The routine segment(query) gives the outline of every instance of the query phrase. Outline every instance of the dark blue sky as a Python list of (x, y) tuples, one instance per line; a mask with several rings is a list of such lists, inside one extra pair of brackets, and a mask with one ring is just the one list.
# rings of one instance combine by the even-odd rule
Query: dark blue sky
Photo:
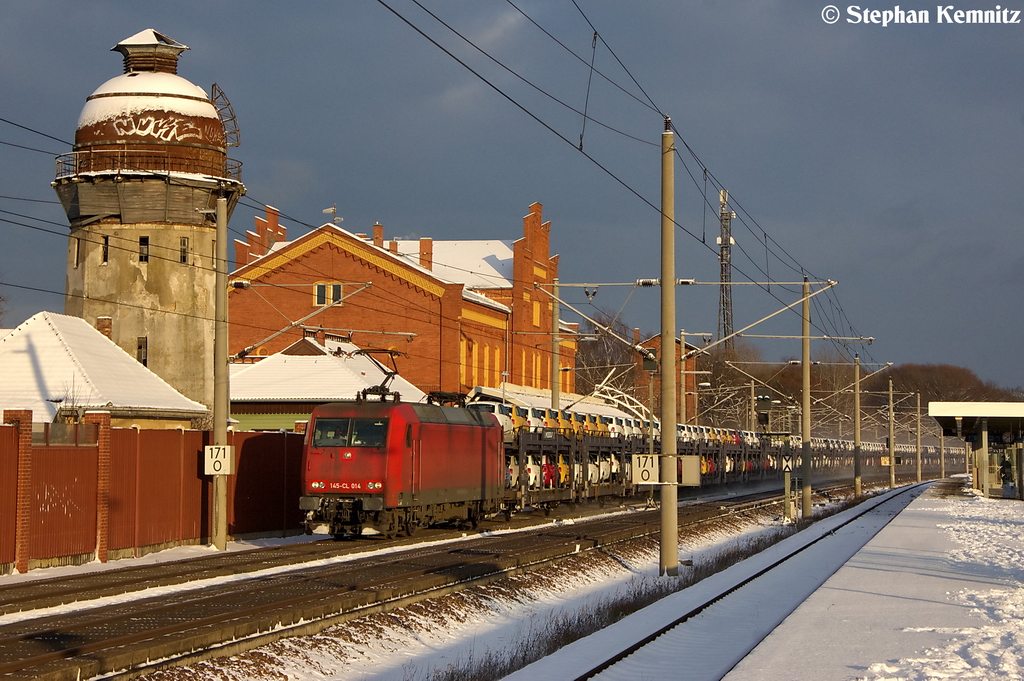
[[(345, 228), (358, 233), (381, 221), (388, 237), (517, 239), (529, 203), (542, 202), (565, 282), (626, 282), (658, 275), (660, 215), (639, 197), (658, 205), (662, 116), (669, 114), (684, 141), (743, 209), (734, 224), (736, 280), (794, 281), (806, 270), (813, 279), (838, 279), (835, 292), (816, 298), (815, 323), (821, 332), (877, 338), (861, 355), (867, 361), (959, 364), (1006, 387), (1024, 385), (1021, 237), (1024, 25), (937, 25), (934, 5), (900, 6), (931, 11), (930, 25), (853, 25), (844, 4), (835, 26), (822, 21), (823, 2), (600, 2), (563, 0), (516, 0), (516, 6), (581, 58), (571, 55), (504, 0), (421, 1), (423, 5), (536, 88), (492, 63), (409, 0), (386, 3), (482, 75), (508, 99), (373, 0), (290, 3), (249, 1), (212, 3), (58, 2), (8, 3), (0, 30), (0, 117), (69, 141), (87, 95), (122, 70), (120, 55), (108, 51), (116, 42), (150, 26), (187, 45), (178, 74), (207, 89), (216, 81), (228, 95), (240, 122), (242, 143), (231, 155), (242, 161), (248, 199), (231, 220), (236, 236), (250, 228), (260, 202), (281, 208), (292, 237), (325, 220), (321, 210), (336, 203)], [(685, 149), (677, 168), (677, 276), (715, 282), (717, 218), (703, 203), (704, 173)], [(66, 238), (1, 222), (0, 282), (63, 292)], [(0, 145), (0, 196), (0, 209), (66, 224), (60, 206), (13, 199), (54, 200), (52, 155)], [(622, 314), (625, 323), (652, 332), (659, 328), (657, 290), (603, 287), (591, 304)], [(691, 331), (716, 331), (718, 289), (708, 286), (680, 290), (677, 324)], [(772, 286), (770, 294), (747, 285), (733, 292), (737, 329), (798, 298), (793, 287)], [(0, 285), (8, 301), (3, 326), (13, 326), (40, 309), (63, 311), (60, 296)], [(55, 141), (0, 122), (0, 141), (59, 154), (71, 149)], [(799, 334), (799, 318), (785, 313), (752, 333)], [(799, 341), (758, 342), (768, 360), (799, 355)], [(578, 149), (583, 118), (552, 99), (589, 113), (582, 154)], [(59, 231), (60, 227), (0, 212), (0, 217)], [(566, 294), (577, 305), (589, 304), (580, 289)], [(717, 187), (708, 179), (708, 198), (717, 205)], [(612, 83), (589, 70), (589, 59)], [(960, 9), (995, 8), (975, 2)]]

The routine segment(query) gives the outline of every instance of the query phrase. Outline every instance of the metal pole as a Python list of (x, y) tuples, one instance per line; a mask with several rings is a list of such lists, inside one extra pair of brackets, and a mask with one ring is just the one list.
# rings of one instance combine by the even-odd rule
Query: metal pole
[(855, 368), (854, 387), (854, 425), (855, 429), (854, 438), (854, 475), (855, 497), (859, 499), (862, 495), (861, 445), (861, 418), (860, 395), (860, 371), (859, 352), (855, 357), (854, 370)]
[[(214, 368), (213, 445), (227, 446), (227, 426), (229, 409), (227, 295), (227, 200), (223, 195), (217, 198), (216, 207), (215, 317), (214, 340)], [(212, 512), (213, 542), (216, 549), (225, 551), (227, 538), (227, 475), (213, 475), (213, 507)]]
[(749, 430), (753, 432), (757, 430), (757, 401), (755, 387), (755, 383), (752, 379), (750, 386), (750, 407), (748, 424), (749, 422)]
[(940, 474), (940, 478), (943, 479), (946, 477), (945, 466), (945, 460), (944, 431), (940, 429)]
[(921, 436), (921, 396), (919, 391), (916, 396), (917, 420), (916, 429), (916, 447), (917, 451), (916, 472), (916, 482), (920, 483), (922, 480), (922, 459)]
[(802, 519), (810, 519), (812, 511), (811, 488), (811, 397), (810, 364), (810, 285), (805, 275), (803, 284), (802, 325), (802, 421), (801, 432), (803, 440), (802, 447)]
[[(784, 488), (784, 520), (788, 522), (793, 521), (793, 501), (791, 492), (792, 488), (791, 474), (791, 470), (784, 470), (783, 476)], [(783, 454), (784, 460), (791, 460), (791, 440), (788, 434), (783, 446)]]
[(670, 118), (666, 116), (662, 138), (661, 279), (661, 439), (662, 446), (661, 467), (661, 495), (660, 574), (675, 577), (678, 573), (677, 449), (676, 426), (675, 309), (674, 222), (674, 142)]
[(984, 498), (990, 498), (990, 457), (987, 419), (982, 419), (981, 446), (980, 455), (978, 459), (979, 473), (982, 480), (982, 487)]
[(888, 426), (888, 445), (889, 467), (889, 485), (890, 489), (894, 489), (896, 485), (895, 478), (895, 437), (893, 387), (892, 379), (890, 378), (888, 384), (888, 397), (889, 403)]
[(687, 352), (685, 338), (686, 336), (685, 329), (680, 329), (681, 354), (680, 381), (681, 385), (680, 394), (681, 401), (680, 408), (680, 421), (684, 426), (687, 422), (687, 382), (686, 378), (687, 372), (685, 359)]
[(552, 340), (553, 344), (551, 358), (551, 408), (560, 413), (560, 347), (559, 326), (560, 309), (559, 300), (559, 279), (555, 277), (552, 281)]

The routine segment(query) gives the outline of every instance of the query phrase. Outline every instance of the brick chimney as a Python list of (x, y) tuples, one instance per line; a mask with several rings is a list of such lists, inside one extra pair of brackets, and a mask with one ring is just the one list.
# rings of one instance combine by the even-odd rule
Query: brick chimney
[(378, 223), (374, 223), (373, 230), (373, 243), (375, 246), (383, 248), (384, 234), (384, 227)]
[(98, 331), (108, 338), (112, 340), (112, 317), (103, 316), (101, 317), (97, 317), (96, 323), (96, 327)]
[(419, 260), (420, 266), (428, 270), (432, 271), (433, 259), (433, 249), (432, 238), (428, 237), (424, 237), (419, 240), (420, 245)]

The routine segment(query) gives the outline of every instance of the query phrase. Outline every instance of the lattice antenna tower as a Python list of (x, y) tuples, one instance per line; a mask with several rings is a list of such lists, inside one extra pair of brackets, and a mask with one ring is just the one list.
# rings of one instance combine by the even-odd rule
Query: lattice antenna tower
[[(718, 339), (726, 338), (733, 333), (733, 314), (731, 276), (731, 248), (735, 242), (731, 235), (731, 220), (736, 217), (736, 213), (728, 208), (728, 191), (723, 188), (720, 192), (720, 214), (721, 234), (717, 241), (720, 248), (720, 297), (718, 321)], [(725, 348), (731, 350), (734, 346), (734, 339), (731, 338), (724, 343)]]

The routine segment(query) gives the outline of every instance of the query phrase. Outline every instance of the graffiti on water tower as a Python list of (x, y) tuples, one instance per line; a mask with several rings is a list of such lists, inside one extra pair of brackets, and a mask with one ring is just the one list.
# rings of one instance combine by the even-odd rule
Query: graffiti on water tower
[(118, 137), (148, 137), (165, 142), (195, 141), (221, 143), (222, 135), (219, 121), (201, 121), (198, 125), (195, 118), (167, 112), (163, 112), (159, 114), (147, 113), (115, 117), (111, 124)]

